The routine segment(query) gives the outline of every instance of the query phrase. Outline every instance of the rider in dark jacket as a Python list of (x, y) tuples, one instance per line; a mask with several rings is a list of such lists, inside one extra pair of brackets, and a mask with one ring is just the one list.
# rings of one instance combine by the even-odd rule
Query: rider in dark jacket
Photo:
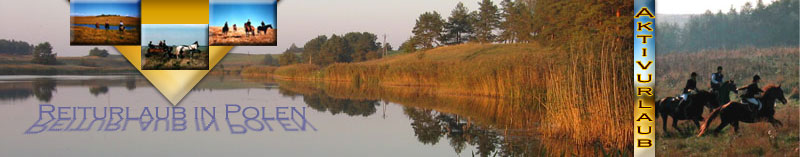
[(717, 91), (720, 86), (721, 88), (722, 83), (724, 79), (724, 75), (722, 73), (723, 68), (720, 66), (717, 67), (717, 71), (716, 73), (712, 73), (710, 81), (711, 90), (712, 89), (715, 91)]
[(689, 105), (691, 102), (688, 95), (694, 91), (697, 90), (696, 81), (697, 73), (693, 72), (692, 72), (690, 76), (690, 78), (687, 82), (684, 88), (680, 97), (682, 98), (682, 99), (678, 106), (679, 111), (676, 112), (683, 113), (684, 117), (688, 118), (688, 115), (686, 113), (686, 109)]
[(745, 92), (739, 96), (741, 97), (743, 103), (748, 103), (752, 105), (756, 105), (757, 107), (757, 111), (758, 111), (762, 108), (762, 104), (757, 100), (756, 96), (760, 96), (760, 94), (764, 91), (758, 87), (758, 83), (760, 80), (760, 76), (756, 74), (753, 78), (752, 83), (746, 86), (736, 89), (739, 91), (744, 90)]

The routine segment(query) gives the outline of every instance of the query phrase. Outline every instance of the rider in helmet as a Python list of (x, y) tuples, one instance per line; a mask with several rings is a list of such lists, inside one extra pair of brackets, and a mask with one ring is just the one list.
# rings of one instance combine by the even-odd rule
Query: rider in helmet
[(757, 106), (757, 110), (755, 111), (760, 111), (762, 107), (762, 104), (757, 100), (756, 96), (758, 96), (765, 91), (761, 90), (758, 86), (758, 83), (761, 79), (759, 75), (754, 75), (753, 78), (752, 83), (746, 86), (736, 89), (739, 90), (745, 90), (745, 92), (744, 93), (740, 95), (741, 101), (744, 103), (753, 105)]
[(688, 79), (680, 97), (682, 99), (678, 106), (679, 112), (684, 114), (684, 117), (688, 118), (688, 116), (686, 113), (686, 109), (689, 105), (691, 101), (688, 96), (690, 94), (696, 91), (697, 89), (696, 85), (696, 81), (697, 73), (693, 72), (692, 71), (689, 81)]
[(720, 66), (717, 67), (717, 72), (711, 74), (710, 85), (712, 90), (717, 91), (721, 86), (724, 79), (724, 75), (722, 73), (723, 68)]

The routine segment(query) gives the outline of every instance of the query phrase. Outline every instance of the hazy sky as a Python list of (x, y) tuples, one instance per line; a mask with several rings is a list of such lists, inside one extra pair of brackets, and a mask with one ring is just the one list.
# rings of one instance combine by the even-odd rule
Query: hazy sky
[[(283, 0), (278, 3), (278, 22), (282, 26), (278, 31), (278, 47), (235, 47), (232, 52), (237, 53), (280, 53), (294, 43), (301, 47), (306, 41), (319, 35), (342, 34), (353, 31), (364, 32), (371, 32), (379, 35), (379, 41), (382, 41), (382, 34), (386, 34), (389, 42), (396, 49), (405, 40), (411, 36), (411, 30), (417, 17), (425, 11), (437, 11), (446, 17), (459, 1), (455, 0)], [(55, 51), (61, 56), (85, 56), (93, 46), (69, 46), (69, 3), (64, 0), (0, 0), (0, 22), (0, 39), (14, 39), (27, 41), (34, 44), (39, 42), (50, 41)], [(714, 1), (704, 0), (658, 0), (657, 5), (657, 14), (699, 14), (708, 9), (727, 11), (732, 5), (737, 8), (744, 4), (745, 0), (718, 0)], [(462, 0), (470, 11), (477, 10), (479, 0)], [(501, 0), (493, 0), (497, 5)], [(100, 47), (112, 50), (110, 47)]]
[[(656, 0), (656, 10), (657, 14), (703, 14), (707, 9), (715, 13), (720, 10), (724, 13), (727, 13), (730, 9), (732, 7), (739, 11), (741, 7), (747, 2), (751, 3), (754, 8), (758, 0)], [(771, 4), (772, 0), (762, 0), (765, 5)]]
[(148, 45), (151, 40), (155, 46), (158, 42), (158, 41), (162, 40), (166, 41), (168, 45), (189, 45), (198, 42), (199, 46), (208, 46), (208, 37), (207, 33), (208, 29), (207, 25), (203, 24), (142, 24), (142, 38), (143, 40), (142, 45)]

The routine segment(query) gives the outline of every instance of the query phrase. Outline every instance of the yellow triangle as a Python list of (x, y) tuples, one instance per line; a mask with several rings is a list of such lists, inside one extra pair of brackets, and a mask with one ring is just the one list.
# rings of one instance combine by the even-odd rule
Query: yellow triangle
[[(138, 71), (142, 73), (143, 76), (150, 81), (153, 86), (160, 91), (162, 95), (174, 105), (177, 105), (182, 99), (210, 70), (141, 70), (141, 46), (114, 46)], [(212, 69), (232, 48), (232, 46), (209, 46), (209, 69)]]

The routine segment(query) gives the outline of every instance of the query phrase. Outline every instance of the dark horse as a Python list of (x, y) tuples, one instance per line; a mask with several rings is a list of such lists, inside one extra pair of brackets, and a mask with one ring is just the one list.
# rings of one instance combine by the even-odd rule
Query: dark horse
[(223, 27), (222, 28), (222, 32), (223, 34), (227, 34), (229, 30), (228, 24), (229, 23), (225, 22)]
[(265, 25), (265, 24), (262, 20), (261, 26), (258, 26), (257, 29), (258, 32), (256, 33), (261, 33), (263, 30), (264, 34), (266, 34), (268, 29), (272, 29), (272, 25), (271, 24), (269, 25)]
[(764, 87), (763, 92), (759, 100), (762, 104), (762, 109), (755, 114), (753, 114), (751, 110), (756, 110), (747, 105), (740, 102), (730, 102), (716, 109), (712, 110), (711, 115), (703, 124), (698, 135), (698, 137), (704, 134), (712, 121), (718, 116), (720, 116), (721, 122), (719, 126), (713, 132), (717, 133), (729, 124), (733, 126), (734, 132), (738, 132), (739, 126), (739, 122), (752, 123), (761, 122), (765, 121), (771, 123), (774, 127), (778, 127), (782, 126), (782, 123), (774, 118), (775, 109), (774, 107), (776, 100), (777, 100), (786, 105), (787, 101), (784, 95), (784, 91), (782, 90), (780, 85), (771, 84)]
[[(715, 90), (710, 91), (716, 94), (717, 96), (717, 100), (719, 100), (720, 104), (726, 104), (731, 101), (730, 100), (730, 92), (738, 93), (736, 90), (736, 85), (734, 81), (732, 80), (727, 80), (729, 81), (724, 81), (720, 86), (720, 87)], [(716, 108), (719, 106), (714, 106), (710, 108), (712, 109)]]
[(686, 97), (691, 100), (689, 105), (686, 109), (686, 114), (682, 113), (682, 111), (678, 111), (678, 107), (681, 99), (674, 97), (667, 97), (656, 101), (655, 104), (656, 116), (658, 117), (660, 115), (663, 121), (663, 128), (664, 132), (667, 132), (667, 118), (672, 117), (673, 121), (672, 125), (676, 130), (681, 131), (678, 127), (678, 120), (691, 120), (700, 128), (700, 124), (699, 122), (703, 120), (702, 114), (704, 109), (704, 106), (709, 107), (715, 107), (719, 105), (716, 96), (710, 92), (702, 90), (697, 90), (695, 94), (690, 94)]
[(245, 30), (245, 34), (246, 36), (250, 35), (251, 32), (254, 37), (256, 35), (255, 28), (249, 21), (247, 22), (246, 22), (244, 26)]

